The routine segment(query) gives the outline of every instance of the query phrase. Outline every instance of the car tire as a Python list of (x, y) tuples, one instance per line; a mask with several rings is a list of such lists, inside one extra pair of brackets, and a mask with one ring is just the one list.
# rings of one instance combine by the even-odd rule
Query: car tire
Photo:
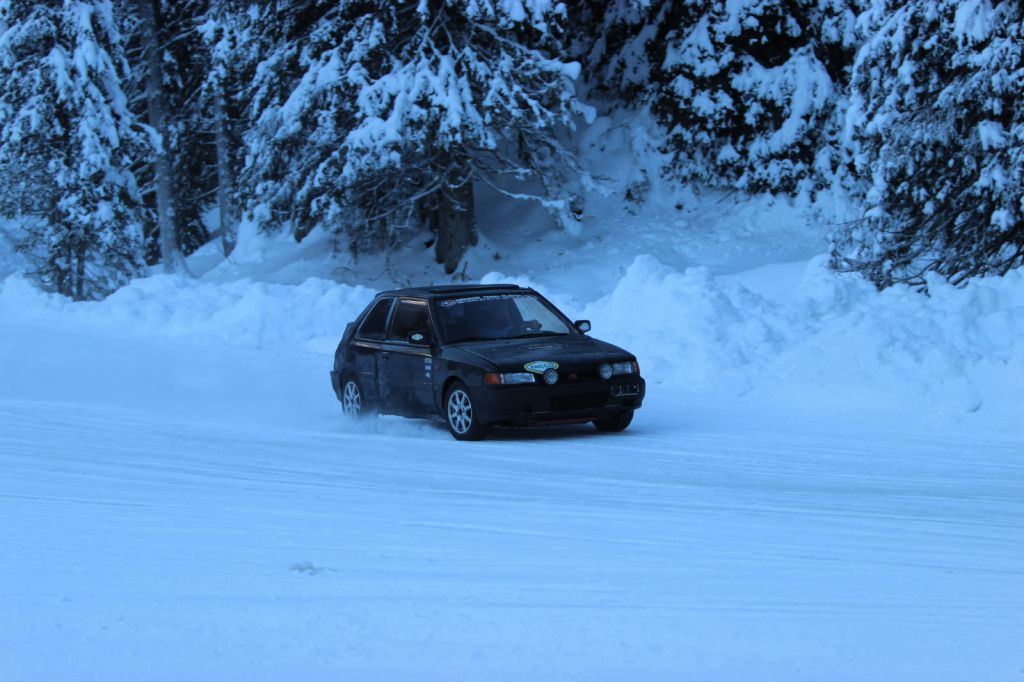
[(620, 432), (626, 429), (630, 424), (632, 420), (634, 412), (633, 410), (626, 410), (618, 414), (610, 417), (593, 420), (593, 423), (597, 430), (603, 432)]
[(467, 441), (474, 441), (482, 439), (486, 433), (486, 428), (479, 420), (474, 405), (471, 394), (464, 383), (456, 381), (446, 390), (444, 405), (444, 418), (453, 437), (458, 440)]
[(346, 417), (353, 420), (357, 420), (373, 413), (372, 407), (361, 388), (359, 383), (354, 376), (350, 375), (342, 382), (341, 390), (339, 398), (343, 413)]

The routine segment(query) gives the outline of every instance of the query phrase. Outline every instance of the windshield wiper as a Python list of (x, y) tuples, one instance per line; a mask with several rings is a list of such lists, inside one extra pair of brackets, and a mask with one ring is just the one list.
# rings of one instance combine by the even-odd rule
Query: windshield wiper
[(548, 336), (559, 336), (568, 335), (568, 333), (562, 332), (557, 332), (548, 330), (544, 331), (533, 332), (525, 334), (513, 336), (507, 338), (516, 338), (514, 339), (527, 338), (541, 337)]
[(463, 337), (447, 342), (450, 343), (472, 342), (475, 341), (489, 341), (498, 340), (498, 337), (487, 337), (472, 336), (468, 337)]

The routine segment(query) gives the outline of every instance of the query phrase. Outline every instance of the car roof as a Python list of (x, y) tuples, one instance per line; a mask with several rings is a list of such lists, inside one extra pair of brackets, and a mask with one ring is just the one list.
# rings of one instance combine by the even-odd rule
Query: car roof
[(422, 287), (412, 287), (383, 291), (379, 293), (377, 297), (388, 296), (399, 296), (423, 298), (433, 298), (460, 294), (467, 295), (496, 294), (514, 292), (530, 292), (532, 289), (509, 284), (495, 284), (491, 285), (474, 284), (470, 285), (441, 285)]

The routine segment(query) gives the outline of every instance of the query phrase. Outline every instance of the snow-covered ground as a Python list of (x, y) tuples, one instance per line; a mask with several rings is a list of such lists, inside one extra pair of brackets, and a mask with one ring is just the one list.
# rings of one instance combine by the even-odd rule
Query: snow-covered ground
[(233, 279), (224, 273), (193, 281), (162, 277), (140, 280), (101, 303), (73, 304), (41, 294), (16, 275), (0, 286), (0, 680), (545, 680), (1017, 680), (1024, 669), (1024, 436), (1019, 419), (1019, 389), (1024, 379), (1024, 272), (953, 291), (936, 283), (931, 298), (896, 288), (880, 295), (857, 278), (831, 275), (816, 261), (777, 264), (723, 276), (640, 257), (602, 288), (565, 272), (506, 268), (520, 281), (534, 281), (573, 314), (594, 320), (595, 335), (635, 349), (650, 384), (649, 399), (628, 432), (608, 436), (584, 426), (502, 432), (482, 443), (456, 443), (439, 424), (390, 418), (350, 425), (341, 419), (326, 376), (337, 335), (374, 292), (313, 277), (296, 286)]

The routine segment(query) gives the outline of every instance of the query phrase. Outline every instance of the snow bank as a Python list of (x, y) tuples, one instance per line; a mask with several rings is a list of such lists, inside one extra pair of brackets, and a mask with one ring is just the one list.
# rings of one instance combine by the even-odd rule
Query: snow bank
[[(900, 408), (913, 405), (961, 413), (1015, 411), (1017, 388), (1024, 383), (1024, 271), (1018, 270), (1002, 278), (985, 278), (959, 290), (935, 278), (930, 283), (930, 296), (899, 286), (880, 293), (861, 277), (828, 272), (823, 258), (809, 262), (796, 289), (776, 301), (754, 292), (750, 278), (713, 277), (703, 267), (677, 271), (648, 256), (637, 258), (608, 295), (593, 300), (585, 281), (570, 292), (550, 291), (527, 278), (488, 274), (484, 282), (511, 281), (536, 286), (573, 317), (591, 319), (597, 336), (636, 352), (646, 377), (665, 391), (692, 391), (841, 408)], [(313, 278), (298, 285), (267, 284), (245, 280), (223, 283), (158, 276), (138, 280), (101, 302), (76, 303), (40, 292), (18, 275), (0, 283), (0, 317), (20, 315), (116, 326), (120, 331), (189, 338), (221, 345), (330, 353), (345, 325), (372, 299), (372, 289)]]
[(595, 335), (627, 348), (638, 355), (644, 375), (657, 383), (671, 383), (693, 390), (748, 390), (752, 384), (751, 371), (765, 365), (787, 345), (786, 336), (792, 332), (779, 307), (739, 285), (715, 280), (705, 268), (691, 268), (681, 273), (663, 265), (649, 255), (635, 259), (611, 294), (585, 306), (579, 316), (592, 321)]
[(900, 286), (879, 292), (861, 276), (830, 273), (823, 257), (808, 263), (802, 282), (784, 304), (771, 301), (726, 278), (714, 279), (704, 269), (670, 270), (651, 257), (637, 258), (611, 294), (587, 305), (579, 314), (594, 321), (595, 334), (631, 349), (640, 358), (644, 373), (654, 381), (694, 390), (759, 395), (766, 398), (850, 407), (901, 407), (913, 402), (960, 412), (973, 412), (983, 408), (1016, 411), (1015, 393), (1024, 381), (1024, 271), (1018, 270), (1002, 278), (984, 278), (958, 290), (939, 279), (930, 280), (930, 296)]
[(0, 317), (15, 314), (46, 318), (69, 318), (88, 324), (119, 327), (125, 331), (174, 337), (190, 337), (202, 341), (246, 347), (289, 347), (315, 351), (333, 350), (347, 322), (351, 321), (373, 297), (374, 291), (361, 286), (351, 286), (313, 277), (298, 285), (267, 284), (245, 280), (220, 283), (162, 275), (137, 280), (100, 302), (74, 303), (60, 296), (42, 293), (18, 274), (0, 284)]

